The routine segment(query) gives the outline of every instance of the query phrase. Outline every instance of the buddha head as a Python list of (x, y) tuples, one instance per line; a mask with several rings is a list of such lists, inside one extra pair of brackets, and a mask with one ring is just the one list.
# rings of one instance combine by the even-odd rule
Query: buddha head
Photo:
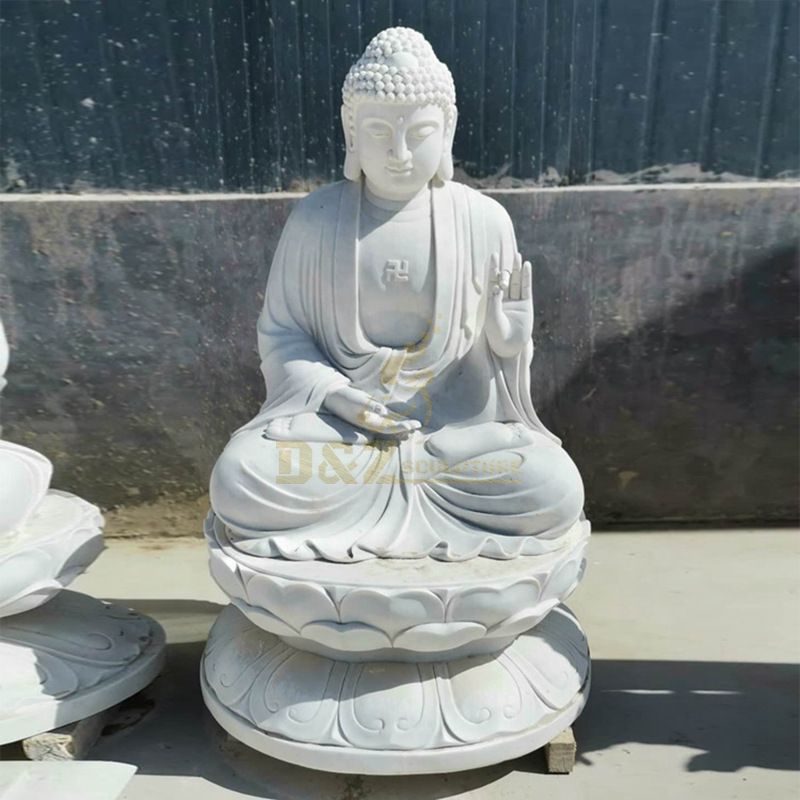
[(452, 145), (457, 115), (454, 84), (449, 69), (438, 60), (430, 44), (421, 34), (410, 28), (397, 27), (384, 30), (372, 39), (361, 58), (352, 66), (344, 82), (341, 112), (346, 144), (345, 177), (355, 182), (364, 174), (371, 189), (379, 195), (391, 199), (401, 199), (413, 196), (432, 180), (447, 181), (453, 176)]

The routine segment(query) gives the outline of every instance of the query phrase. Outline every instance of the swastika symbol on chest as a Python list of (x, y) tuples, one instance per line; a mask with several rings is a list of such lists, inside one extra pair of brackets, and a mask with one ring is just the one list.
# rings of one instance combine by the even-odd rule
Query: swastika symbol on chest
[(408, 282), (409, 278), (409, 262), (405, 259), (388, 259), (385, 264), (383, 276), (385, 284), (391, 284), (401, 282)]

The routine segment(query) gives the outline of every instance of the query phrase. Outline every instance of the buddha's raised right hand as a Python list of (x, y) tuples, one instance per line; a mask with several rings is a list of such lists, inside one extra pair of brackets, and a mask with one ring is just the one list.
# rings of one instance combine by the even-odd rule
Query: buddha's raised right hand
[(361, 428), (384, 435), (403, 437), (420, 428), (421, 424), (418, 420), (406, 418), (392, 411), (365, 392), (352, 386), (345, 386), (328, 394), (324, 402), (325, 409), (343, 420)]
[(492, 292), (486, 315), (486, 332), (489, 345), (498, 356), (507, 358), (516, 356), (531, 339), (533, 327), (533, 310), (531, 286), (532, 278), (531, 262), (523, 261), (521, 254), (517, 253), (510, 268), (501, 269), (499, 253), (492, 253), (489, 259), (488, 269), (492, 285)]

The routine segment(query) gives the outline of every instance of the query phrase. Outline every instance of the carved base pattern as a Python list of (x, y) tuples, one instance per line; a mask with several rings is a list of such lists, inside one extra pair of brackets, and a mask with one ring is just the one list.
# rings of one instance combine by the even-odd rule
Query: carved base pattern
[(102, 527), (103, 521), (98, 508), (76, 496), (65, 492), (50, 490), (23, 525), (15, 531), (0, 537), (0, 618), (30, 611), (51, 599), (87, 568), (103, 549)]
[(71, 591), (62, 591), (44, 606), (0, 620), (0, 743), (18, 740), (84, 718), (116, 704), (140, 690), (156, 677), (163, 663), (165, 639), (163, 630), (154, 620), (130, 610)]
[[(319, 562), (293, 565), (291, 578), (276, 574), (287, 562), (278, 559), (245, 557), (227, 542), (224, 525), (211, 513), (204, 527), (210, 550), (210, 572), (220, 587), (254, 624), (299, 646), (336, 659), (398, 659), (444, 658), (502, 649), (521, 633), (535, 626), (572, 593), (583, 575), (590, 525), (584, 520), (575, 524), (559, 550), (540, 556), (521, 557), (510, 562), (493, 561), (479, 573), (474, 562), (444, 567), (428, 560), (428, 568), (433, 574), (430, 584), (408, 586), (419, 568), (417, 562), (401, 561), (393, 565), (342, 566), (337, 576), (326, 576)], [(347, 583), (347, 569), (363, 575), (367, 569), (392, 571), (370, 585), (353, 585)], [(436, 585), (435, 579), (457, 574), (458, 582)]]
[(542, 746), (577, 718), (588, 692), (590, 666), (587, 641), (575, 617), (563, 606), (558, 606), (534, 629), (522, 634), (501, 652), (433, 662), (366, 661), (352, 662), (336, 660), (296, 648), (253, 624), (232, 605), (223, 611), (211, 631), (200, 671), (205, 701), (215, 718), (228, 732), (251, 747), (284, 760), (317, 769), (368, 774), (427, 773), (472, 768), (513, 758)]

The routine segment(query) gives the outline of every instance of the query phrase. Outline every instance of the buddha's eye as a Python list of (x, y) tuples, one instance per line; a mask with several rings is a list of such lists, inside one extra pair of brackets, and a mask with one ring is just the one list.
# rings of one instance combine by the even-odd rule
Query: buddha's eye
[(417, 140), (423, 140), (432, 134), (437, 130), (438, 126), (433, 123), (423, 123), (411, 129), (410, 134), (411, 137)]
[(366, 130), (370, 135), (372, 137), (376, 139), (388, 139), (392, 133), (390, 129), (386, 124), (372, 123), (365, 126)]

